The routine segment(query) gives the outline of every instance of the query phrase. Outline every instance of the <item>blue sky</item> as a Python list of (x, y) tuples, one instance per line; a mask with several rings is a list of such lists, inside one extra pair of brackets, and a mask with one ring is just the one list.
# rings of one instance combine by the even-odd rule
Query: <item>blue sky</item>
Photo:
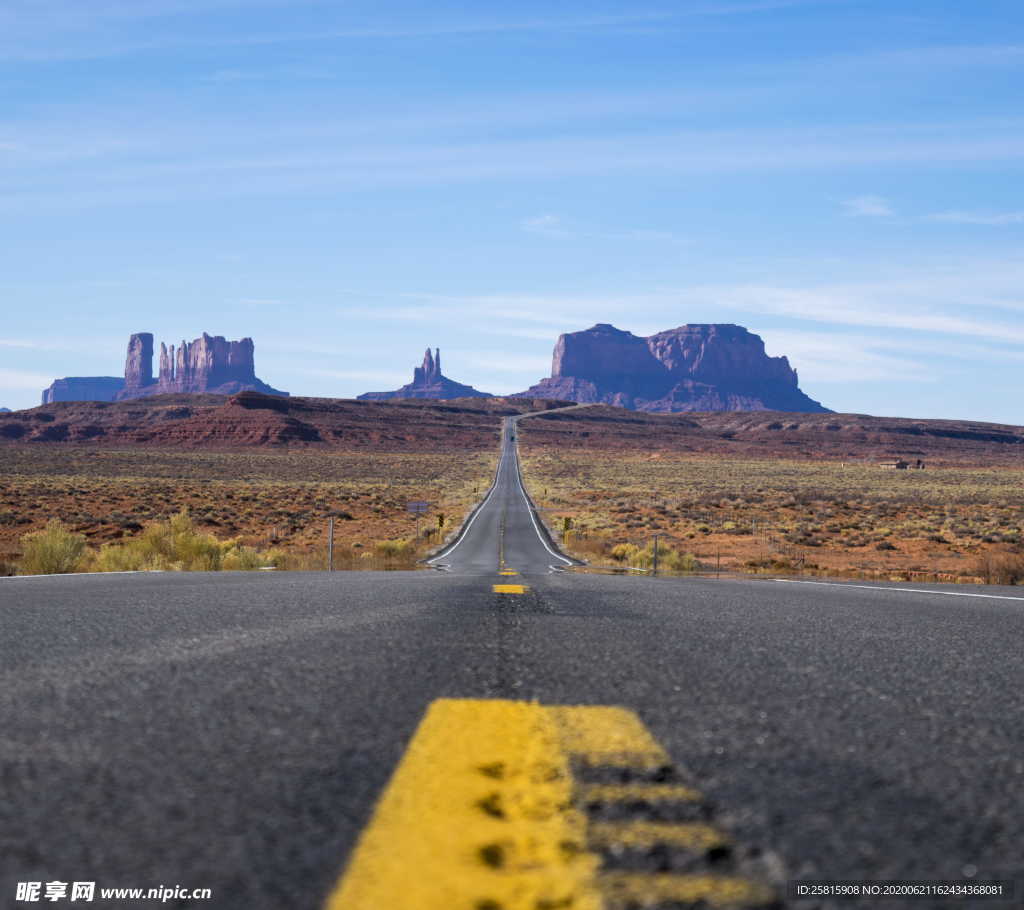
[(208, 333), (255, 338), (258, 375), (291, 393), (344, 397), (406, 383), (425, 346), (440, 346), (447, 375), (494, 393), (519, 391), (548, 373), (556, 336), (604, 321), (643, 335), (689, 322), (737, 322), (762, 335), (771, 354), (789, 354), (806, 392), (836, 410), (907, 416), (972, 418), (1024, 424), (1024, 10), (1019, 1), (731, 0), (519, 3), (287, 0), (2, 0), (0, 24), (0, 405), (26, 408), (57, 375), (118, 375), (129, 332), (148, 331), (168, 342)]

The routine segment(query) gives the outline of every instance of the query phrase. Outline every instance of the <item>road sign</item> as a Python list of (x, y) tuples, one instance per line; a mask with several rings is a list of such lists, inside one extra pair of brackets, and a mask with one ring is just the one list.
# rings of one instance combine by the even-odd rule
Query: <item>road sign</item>
[(407, 511), (419, 514), (425, 513), (429, 510), (430, 504), (424, 501), (415, 501), (407, 503)]

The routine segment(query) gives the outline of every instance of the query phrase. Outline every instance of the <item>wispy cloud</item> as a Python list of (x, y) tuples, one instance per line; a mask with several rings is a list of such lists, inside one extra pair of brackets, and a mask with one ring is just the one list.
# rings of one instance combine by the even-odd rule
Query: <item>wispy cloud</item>
[(411, 375), (394, 370), (351, 369), (345, 370), (320, 369), (315, 368), (304, 368), (294, 371), (305, 375), (349, 381), (374, 382), (395, 387), (405, 384), (411, 380)]
[(39, 342), (22, 339), (9, 339), (5, 338), (0, 340), (0, 347), (7, 348), (30, 349), (40, 349), (43, 345)]
[(464, 363), (470, 367), (485, 371), (492, 371), (508, 373), (525, 373), (531, 375), (547, 375), (551, 367), (551, 357), (509, 354), (503, 350), (491, 351), (459, 352), (459, 362)]
[(908, 382), (936, 382), (936, 372), (924, 362), (908, 355), (913, 352), (890, 343), (876, 336), (859, 334), (842, 334), (773, 328), (762, 332), (768, 353), (774, 356), (784, 354), (797, 366), (801, 380), (822, 383), (840, 383), (885, 381)]
[(603, 230), (573, 222), (553, 214), (544, 214), (523, 219), (519, 226), (526, 232), (557, 239), (573, 238), (610, 240), (617, 241), (642, 241), (675, 244), (688, 244), (686, 239), (672, 232), (660, 230), (633, 228), (617, 230)]
[[(916, 221), (955, 224), (987, 226), (1008, 226), (1024, 224), (1024, 211), (992, 212), (951, 210), (920, 215), (909, 214), (904, 218)], [(876, 195), (864, 195), (841, 201), (844, 214), (851, 217), (888, 218), (896, 216), (896, 211), (888, 199)]]
[[(184, 47), (221, 47), (354, 40), (391, 40), (428, 39), (540, 32), (571, 32), (619, 29), (637, 34), (647, 27), (698, 20), (753, 15), (797, 7), (825, 5), (836, 0), (748, 0), (744, 2), (691, 4), (618, 15), (551, 16), (515, 18), (478, 18), (446, 21), (395, 22), (384, 19), (342, 21), (336, 10), (320, 0), (135, 0), (131, 2), (91, 2), (87, 5), (69, 0), (9, 0), (0, 11), (0, 25), (13, 40), (0, 50), (0, 58), (15, 60), (48, 60), (97, 58)], [(284, 29), (247, 33), (234, 31), (200, 38), (186, 32), (163, 34), (158, 39), (132, 25), (155, 19), (201, 20), (228, 10), (244, 12), (299, 6), (315, 9), (321, 22), (320, 28), (300, 31)], [(53, 39), (64, 36), (63, 44)]]
[(944, 45), (915, 47), (847, 55), (831, 58), (834, 66), (844, 62), (871, 69), (886, 66), (940, 68), (992, 66), (1014, 66), (1024, 64), (1024, 44), (988, 44), (984, 45)]
[[(872, 327), (889, 330), (895, 329), (970, 338), (980, 338), (1013, 343), (1024, 343), (1024, 327), (984, 314), (970, 314), (970, 305), (950, 308), (946, 311), (932, 302), (909, 298), (895, 287), (865, 286), (776, 287), (751, 285), (728, 288), (714, 286), (689, 292), (689, 299), (711, 301), (750, 313), (770, 314), (841, 326)], [(939, 281), (933, 285), (939, 293)]]
[[(831, 170), (883, 165), (936, 167), (958, 162), (1002, 161), (1024, 159), (1024, 122), (999, 124), (951, 123), (946, 125), (744, 130), (698, 130), (641, 134), (616, 132), (600, 136), (514, 139), (485, 142), (350, 144), (343, 152), (326, 139), (299, 146), (285, 130), (265, 151), (253, 153), (251, 140), (236, 148), (238, 138), (214, 127), (214, 135), (184, 137), (155, 153), (115, 147), (122, 137), (110, 136), (108, 150), (81, 160), (89, 174), (67, 170), (67, 187), (43, 163), (54, 158), (53, 147), (41, 150), (38, 161), (26, 154), (0, 183), (4, 210), (61, 209), (192, 198), (214, 198), (403, 185), (605, 176), (610, 177)], [(880, 215), (887, 204), (866, 197), (852, 210)]]
[(893, 215), (894, 211), (889, 202), (885, 198), (874, 195), (862, 195), (842, 202), (844, 213), (849, 216), (856, 217), (888, 217)]
[(0, 389), (19, 390), (19, 391), (30, 390), (40, 391), (52, 383), (53, 377), (46, 374), (30, 371), (6, 368), (0, 368)]
[[(804, 338), (831, 333), (840, 345), (845, 337), (872, 338), (871, 349), (880, 352), (873, 362), (879, 370), (884, 363), (892, 375), (914, 375), (916, 359), (897, 370), (898, 352), (984, 359), (988, 356), (1015, 359), (1024, 353), (1024, 328), (1019, 317), (1024, 313), (1024, 261), (976, 259), (927, 265), (887, 275), (880, 269), (874, 281), (839, 283), (708, 284), (662, 288), (645, 294), (573, 295), (486, 294), (466, 295), (405, 294), (421, 303), (380, 318), (431, 321), (458, 317), (461, 325), (482, 331), (553, 341), (560, 332), (584, 329), (603, 320), (642, 335), (686, 322), (712, 322), (734, 319), (748, 325), (777, 326), (802, 321)], [(624, 325), (622, 313), (633, 314), (631, 323)]]
[(520, 223), (523, 230), (529, 233), (539, 234), (543, 236), (560, 238), (570, 236), (571, 232), (565, 226), (562, 219), (558, 216), (553, 214), (544, 214), (525, 218)]
[[(85, 339), (79, 338), (73, 341), (68, 339), (50, 338), (44, 340), (25, 338), (0, 338), (0, 348), (48, 351), (75, 350), (80, 348)], [(102, 344), (102, 339), (89, 339), (94, 342)]]
[(924, 216), (925, 220), (944, 223), (989, 226), (1006, 226), (1024, 224), (1024, 211), (993, 213), (958, 211), (945, 211)]
[[(620, 15), (472, 20), (393, 24), (385, 23), (337, 25), (327, 18), (319, 29), (305, 31), (281, 29), (275, 31), (242, 33), (235, 31), (199, 37), (185, 33), (149, 37), (151, 32), (127, 32), (111, 39), (107, 31), (87, 26), (103, 25), (105, 20), (130, 20), (121, 4), (111, 4), (106, 15), (90, 21), (72, 14), (73, 30), (58, 16), (31, 16), (26, 13), (7, 15), (8, 33), (21, 36), (21, 40), (0, 45), (0, 58), (12, 61), (49, 61), (69, 59), (94, 59), (181, 48), (236, 47), (334, 42), (345, 40), (375, 40), (380, 41), (452, 38), (522, 33), (596, 31), (659, 23), (678, 18), (678, 13), (657, 12)], [(151, 18), (190, 13), (211, 12), (199, 4), (161, 4), (152, 5), (138, 14), (136, 18)], [(55, 27), (64, 24), (58, 32), (68, 36), (63, 45), (53, 40)], [(268, 0), (267, 6), (282, 5), (282, 0)]]

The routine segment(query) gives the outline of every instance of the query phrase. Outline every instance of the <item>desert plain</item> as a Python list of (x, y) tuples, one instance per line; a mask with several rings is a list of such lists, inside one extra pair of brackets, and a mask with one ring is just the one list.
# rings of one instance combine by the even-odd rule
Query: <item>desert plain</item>
[[(0, 564), (6, 572), (24, 571), (25, 538), (58, 518), (70, 534), (84, 536), (83, 567), (104, 549), (120, 548), (184, 512), (194, 531), (254, 557), (205, 567), (325, 569), (328, 528), (333, 519), (334, 568), (408, 568), (452, 535), (487, 488), (496, 465), (501, 417), (537, 410), (551, 411), (520, 422), (519, 442), (524, 478), (543, 520), (567, 550), (600, 571), (651, 571), (656, 537), (660, 572), (738, 572), (1007, 583), (1024, 580), (1024, 428), (983, 423), (769, 412), (653, 415), (603, 405), (558, 411), (558, 403), (517, 399), (363, 402), (323, 399), (282, 399), (245, 393), (230, 398), (158, 396), (141, 402), (51, 404), (0, 418)], [(414, 500), (430, 504), (420, 518), (407, 510)]]

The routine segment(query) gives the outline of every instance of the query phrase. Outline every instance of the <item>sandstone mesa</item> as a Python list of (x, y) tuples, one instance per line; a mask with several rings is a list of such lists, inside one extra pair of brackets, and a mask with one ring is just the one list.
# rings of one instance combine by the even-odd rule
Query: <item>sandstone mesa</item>
[(729, 324), (688, 324), (643, 338), (603, 322), (583, 331), (561, 334), (553, 352), (552, 375), (517, 395), (590, 403), (602, 403), (646, 412), (779, 411), (829, 414), (829, 410), (799, 390), (797, 373), (785, 357), (768, 357), (762, 339), (741, 326)]
[(256, 377), (254, 365), (254, 343), (250, 337), (230, 342), (222, 336), (210, 336), (206, 332), (192, 342), (182, 341), (177, 348), (160, 343), (159, 375), (153, 375), (154, 339), (152, 333), (138, 333), (131, 335), (128, 345), (124, 377), (68, 377), (56, 380), (42, 394), (42, 404), (62, 401), (110, 401), (141, 398), (162, 394), (215, 394), (230, 395), (245, 391), (255, 391), (270, 395), (287, 396), (287, 392), (276, 390)]

